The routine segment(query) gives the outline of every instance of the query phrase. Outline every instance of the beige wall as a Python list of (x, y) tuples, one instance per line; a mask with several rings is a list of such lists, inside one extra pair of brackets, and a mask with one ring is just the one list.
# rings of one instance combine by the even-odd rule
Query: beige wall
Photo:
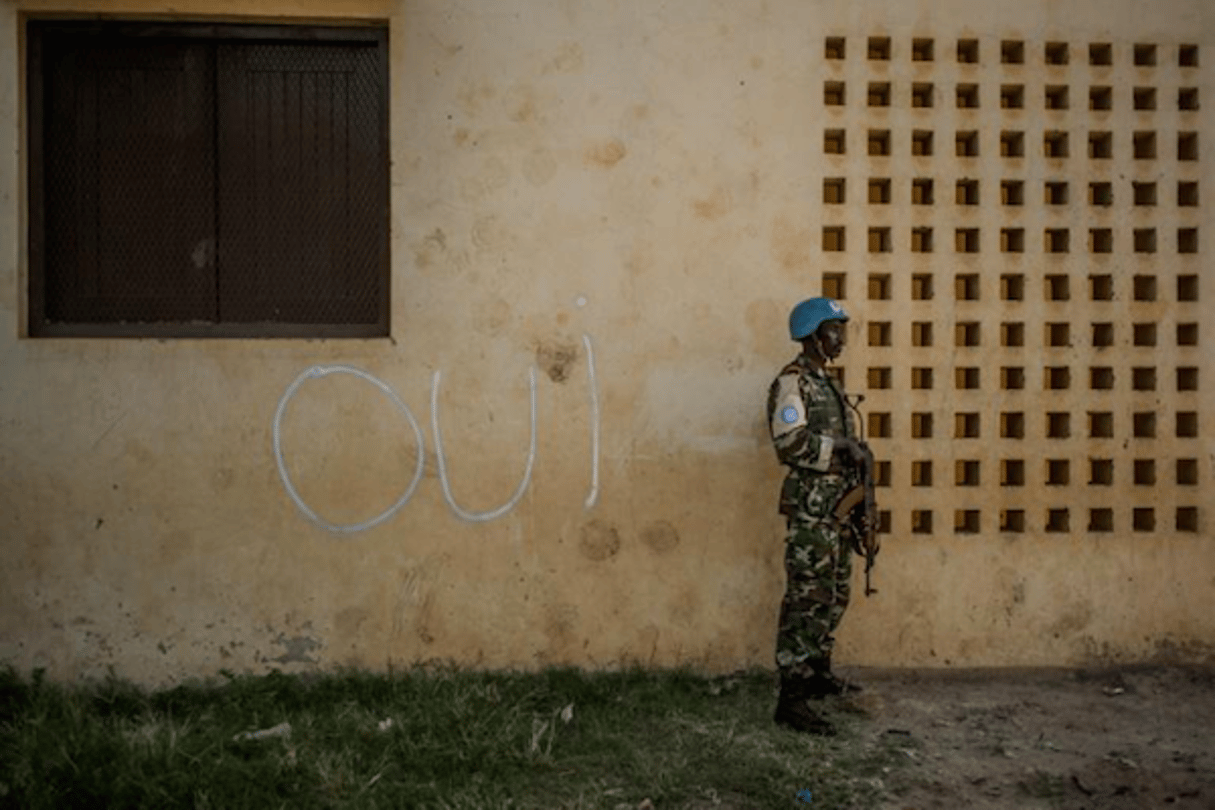
[[(8, 2), (0, 4), (0, 182), (0, 660), (69, 677), (116, 671), (150, 683), (226, 670), (397, 665), (430, 658), (482, 666), (692, 664), (715, 670), (769, 664), (782, 578), (777, 468), (765, 432), (763, 402), (769, 379), (794, 352), (782, 325), (789, 306), (841, 272), (852, 321), (846, 379), (872, 412), (890, 414), (891, 436), (872, 442), (892, 473), (880, 497), (891, 518), (872, 599), (857, 596), (841, 634), (840, 661), (876, 665), (1024, 665), (1215, 656), (1215, 547), (1208, 496), (1213, 470), (1211, 279), (1200, 263), (1215, 233), (1205, 208), (1176, 206), (1174, 184), (1193, 181), (1210, 198), (1215, 14), (1203, 0), (1127, 2), (552, 2)], [(61, 340), (24, 338), (24, 218), (20, 15), (51, 10), (237, 19), (253, 8), (260, 19), (388, 20), (391, 40), (392, 340)], [(284, 393), (309, 366), (341, 364), (365, 369), (397, 392), (423, 432), (424, 472), (410, 500), (368, 531), (334, 534), (310, 522), (287, 495), (276, 465), (271, 426)], [(333, 524), (359, 523), (385, 510), (410, 484), (417, 445), (409, 422), (382, 391), (353, 375), (334, 374), (302, 382), (281, 415), (282, 454), (303, 501)], [(465, 511), (510, 507), (494, 520), (465, 521), (447, 503), (436, 459), (431, 398), (435, 374), (451, 497)], [(529, 369), (536, 369), (536, 464), (516, 501), (530, 446)], [(1044, 131), (1070, 131), (1072, 157), (1047, 161), (1038, 148)], [(1129, 131), (1159, 131), (1159, 160), (1132, 160)], [(1085, 156), (1088, 131), (1111, 131), (1116, 155), (1102, 164)], [(1129, 204), (1130, 181), (1158, 182), (1161, 203), (1149, 211)], [(910, 158), (906, 139), (913, 128), (936, 131), (935, 158)], [(1200, 132), (1200, 154), (1182, 165), (1170, 151), (1175, 132)], [(1023, 180), (1027, 203), (1015, 213), (998, 204), (1000, 180)], [(1112, 42), (1116, 64), (1102, 74), (1087, 63), (1088, 42)], [(1116, 107), (1107, 115), (1086, 109), (1091, 84), (1112, 85)], [(1115, 205), (1098, 211), (1086, 203), (1088, 182), (1114, 182)], [(954, 131), (978, 131), (982, 153), (972, 160), (953, 155)], [(1025, 159), (1000, 158), (999, 132), (1025, 131)], [(1129, 86), (1158, 86), (1156, 112), (1132, 111)], [(1159, 301), (1133, 301), (1131, 276), (1158, 276)], [(1134, 255), (1129, 230), (1157, 228), (1159, 252)], [(908, 205), (914, 178), (935, 179), (936, 205)], [(1069, 228), (1069, 254), (1043, 254), (1044, 229)], [(1131, 435), (1133, 413), (1159, 411), (1156, 439)], [(1045, 85), (1070, 87), (1069, 111), (1043, 111)], [(867, 130), (891, 131), (892, 157), (866, 155)], [(1070, 413), (1070, 438), (1044, 439), (1047, 412)], [(1112, 461), (1114, 486), (1089, 486), (1089, 458)], [(997, 87), (1024, 85), (1025, 110), (1000, 110)], [(980, 205), (955, 206), (954, 183), (980, 179)], [(1089, 301), (1088, 275), (1111, 275), (1115, 300)], [(1000, 438), (1000, 413), (1024, 413), (1025, 439)], [(1001, 300), (999, 275), (1024, 275), (1025, 301)], [(955, 301), (953, 276), (977, 274), (980, 299)], [(1026, 65), (1000, 65), (1002, 39), (1025, 41)], [(1069, 301), (1044, 301), (1045, 275), (1069, 278)], [(955, 229), (979, 228), (979, 253), (954, 253)], [(1157, 346), (1134, 346), (1130, 323), (1158, 322)], [(1111, 413), (1114, 437), (1089, 438), (1088, 412)], [(1070, 43), (1067, 67), (1042, 65), (1045, 42)], [(936, 252), (912, 255), (909, 232), (932, 226)], [(869, 36), (891, 38), (889, 64), (864, 59)], [(1024, 460), (1025, 485), (1001, 486), (1001, 461)], [(1113, 391), (1089, 391), (1088, 367), (1114, 368)], [(909, 106), (912, 81), (936, 87), (931, 111)], [(1069, 182), (1066, 206), (1043, 205), (1043, 182)], [(1133, 43), (1158, 44), (1157, 67), (1132, 66)], [(1131, 390), (1132, 368), (1157, 367), (1156, 391)], [(978, 413), (979, 437), (955, 439), (956, 413)], [(846, 177), (846, 203), (824, 203), (823, 178)], [(1088, 253), (1090, 228), (1113, 232), (1111, 256)], [(932, 274), (936, 298), (911, 300), (910, 276)], [(868, 253), (868, 228), (890, 228), (892, 252)], [(956, 84), (978, 85), (979, 109), (955, 109)], [(846, 227), (846, 251), (824, 252), (822, 228)], [(1024, 228), (1024, 254), (1001, 252), (999, 232)], [(824, 129), (845, 130), (848, 153), (824, 155)], [(955, 346), (955, 323), (978, 323), (980, 346)], [(890, 179), (890, 204), (867, 203), (868, 179)], [(956, 486), (955, 462), (978, 461), (978, 486)], [(980, 64), (956, 64), (957, 39), (978, 40)], [(864, 104), (872, 82), (892, 84), (889, 109)], [(1070, 346), (1042, 345), (1050, 323), (1070, 323)], [(1092, 322), (1115, 323), (1115, 346), (1091, 345)], [(911, 323), (934, 322), (934, 346), (912, 347)], [(1025, 347), (1000, 346), (1003, 322), (1023, 323)], [(1067, 366), (1070, 387), (1044, 391), (1045, 368)], [(980, 368), (980, 389), (957, 391), (955, 368)], [(1069, 461), (1069, 483), (1046, 485), (1046, 461)], [(1133, 484), (1134, 461), (1156, 461), (1156, 485)], [(1025, 368), (1025, 390), (1000, 387), (1001, 366)], [(912, 38), (935, 41), (932, 63), (910, 61)], [(1175, 414), (1196, 414), (1198, 437), (1174, 436)], [(911, 463), (933, 461), (932, 486), (912, 486)], [(1197, 276), (1197, 300), (1176, 300), (1177, 276)], [(1176, 253), (1177, 228), (1195, 230), (1199, 253)], [(847, 84), (846, 106), (824, 104), (826, 81)], [(911, 418), (932, 413), (934, 438), (912, 438)], [(872, 323), (890, 323), (891, 347), (867, 345)], [(1175, 368), (1196, 369), (1198, 390), (1176, 392)], [(1200, 323), (1199, 344), (1177, 346), (1176, 325)], [(1177, 110), (1178, 87), (1198, 88), (1199, 110)], [(870, 275), (889, 276), (890, 298), (869, 300)], [(869, 368), (890, 368), (891, 388), (868, 390)], [(1023, 532), (1001, 531), (1002, 511), (1024, 510)], [(933, 389), (911, 389), (912, 368), (933, 368)], [(1133, 509), (1154, 509), (1154, 529), (1133, 531)], [(1178, 45), (1199, 45), (1199, 67), (1179, 66)], [(845, 37), (845, 59), (824, 59), (826, 37)], [(1066, 531), (1047, 531), (1049, 509), (1068, 509)], [(913, 532), (915, 511), (933, 511), (932, 531)], [(1088, 532), (1091, 509), (1102, 512), (1112, 531)], [(1196, 470), (1178, 486), (1177, 458)]]

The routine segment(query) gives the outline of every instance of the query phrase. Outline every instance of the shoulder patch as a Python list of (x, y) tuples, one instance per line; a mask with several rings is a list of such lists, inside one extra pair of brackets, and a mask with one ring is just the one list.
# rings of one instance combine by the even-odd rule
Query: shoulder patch
[(802, 398), (797, 375), (789, 374), (778, 377), (778, 387), (772, 414), (770, 416), (770, 426), (772, 438), (778, 438), (806, 424), (806, 416), (805, 405)]

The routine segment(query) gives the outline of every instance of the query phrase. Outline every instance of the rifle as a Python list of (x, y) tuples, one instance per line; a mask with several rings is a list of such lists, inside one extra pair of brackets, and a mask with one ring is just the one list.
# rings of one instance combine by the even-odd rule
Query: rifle
[(863, 452), (863, 458), (858, 471), (860, 482), (843, 494), (834, 510), (835, 517), (850, 538), (853, 549), (865, 557), (865, 593), (867, 597), (878, 592), (871, 585), (871, 574), (880, 545), (878, 535), (879, 515), (876, 502), (873, 453), (864, 439), (863, 419), (858, 407), (864, 395), (858, 395), (854, 398), (845, 397), (846, 403), (857, 415), (860, 440), (859, 444)]

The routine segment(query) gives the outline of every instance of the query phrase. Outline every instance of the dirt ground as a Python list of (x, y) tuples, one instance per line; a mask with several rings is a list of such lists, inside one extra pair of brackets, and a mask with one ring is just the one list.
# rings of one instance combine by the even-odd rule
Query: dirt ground
[(892, 769), (885, 782), (896, 796), (879, 810), (1058, 808), (1066, 810), (1143, 810), (1147, 808), (1215, 809), (1215, 669), (1156, 667), (1078, 672), (848, 673), (867, 688), (854, 701), (865, 711), (864, 732), (874, 742), (891, 741), (910, 761), (906, 767)]

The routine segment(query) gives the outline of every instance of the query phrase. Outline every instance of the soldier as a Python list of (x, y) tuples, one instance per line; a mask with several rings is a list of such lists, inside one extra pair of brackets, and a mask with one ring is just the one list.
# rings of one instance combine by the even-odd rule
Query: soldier
[(802, 353), (782, 370), (771, 386), (767, 402), (770, 430), (779, 461), (789, 468), (780, 496), (780, 510), (787, 520), (785, 563), (787, 582), (780, 613), (775, 657), (782, 681), (774, 721), (797, 730), (822, 734), (834, 733), (833, 725), (810, 707), (806, 700), (860, 690), (836, 677), (830, 669), (834, 635), (849, 602), (852, 548), (833, 511), (841, 496), (857, 482), (855, 470), (861, 470), (866, 451), (856, 434), (842, 391), (825, 369), (845, 349), (847, 315), (838, 303), (828, 298), (812, 298), (795, 305), (789, 316), (790, 337), (802, 344)]

